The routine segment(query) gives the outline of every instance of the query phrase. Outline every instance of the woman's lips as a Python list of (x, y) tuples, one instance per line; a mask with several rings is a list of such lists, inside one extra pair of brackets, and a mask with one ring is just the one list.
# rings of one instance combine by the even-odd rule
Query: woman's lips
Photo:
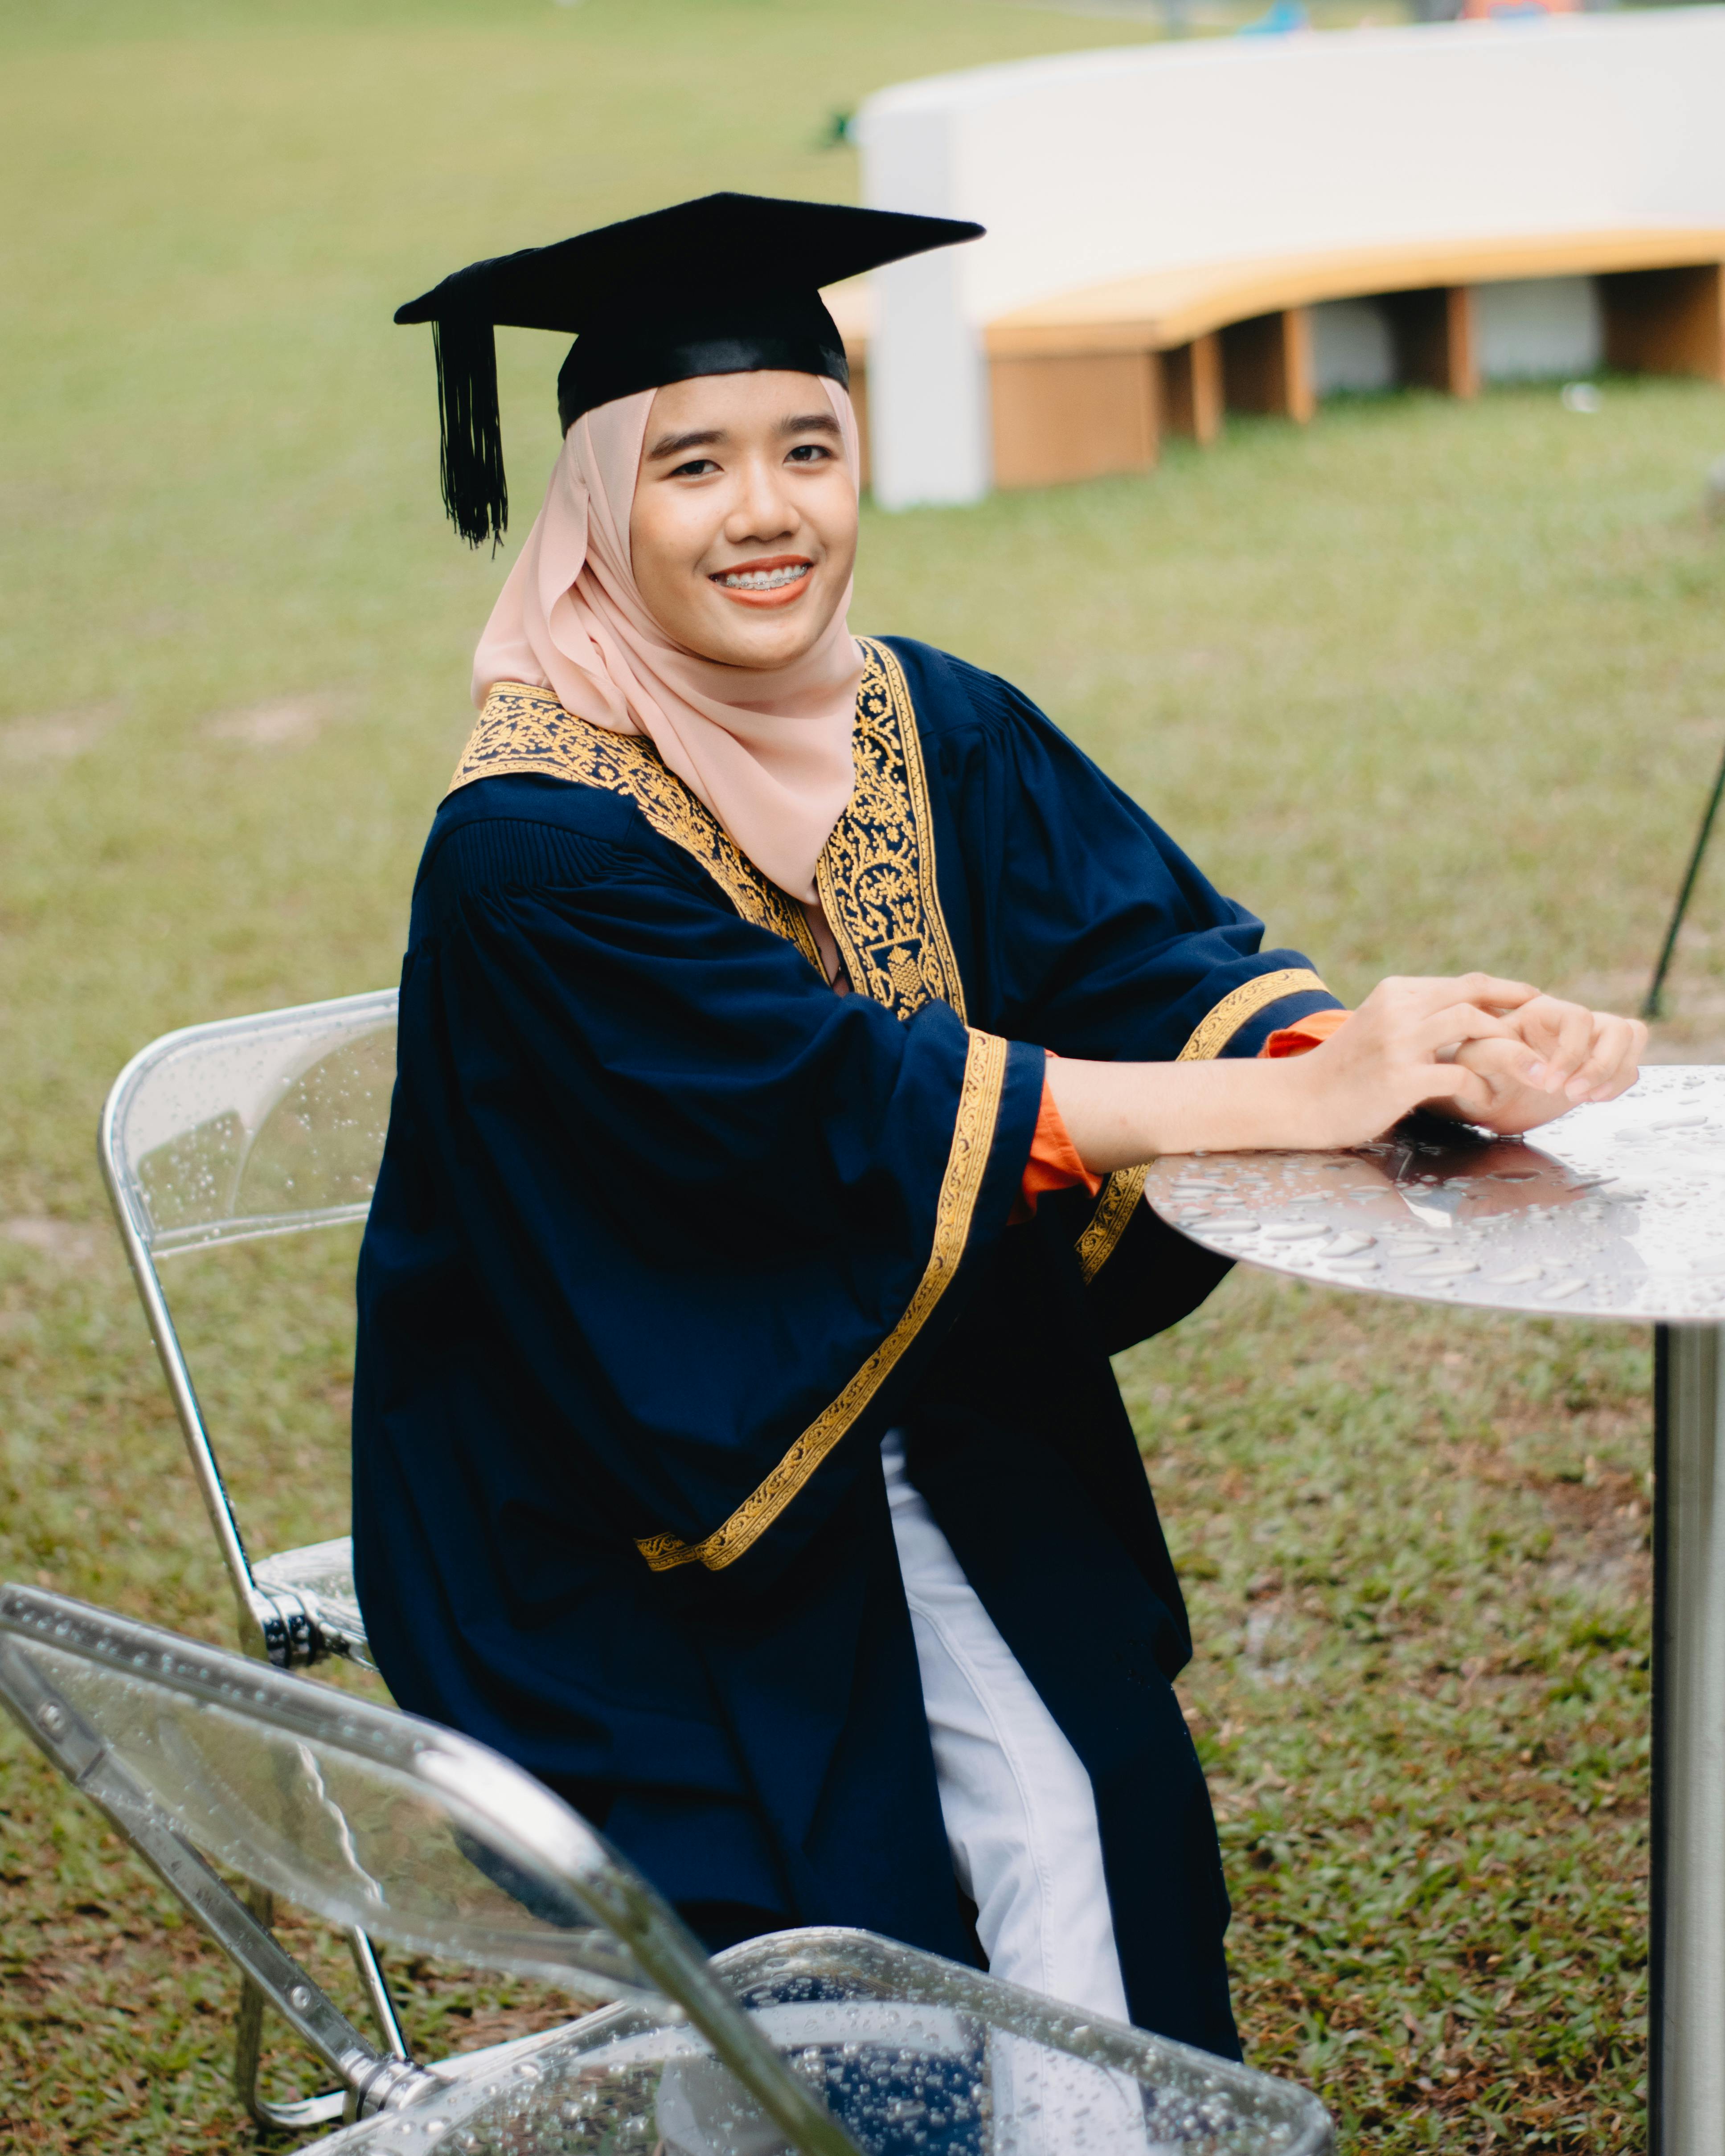
[(711, 575), (708, 581), (726, 598), (753, 608), (781, 607), (794, 602), (808, 587), (814, 565), (806, 557), (778, 557), (747, 562)]

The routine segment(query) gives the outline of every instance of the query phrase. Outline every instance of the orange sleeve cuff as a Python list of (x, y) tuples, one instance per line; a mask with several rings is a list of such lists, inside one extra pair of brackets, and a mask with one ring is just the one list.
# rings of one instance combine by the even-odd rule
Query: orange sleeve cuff
[[(1050, 1192), (1081, 1186), (1093, 1197), (1101, 1192), (1105, 1178), (1087, 1170), (1073, 1144), (1045, 1077), (1037, 1122), (1017, 1198), (1009, 1217), (1009, 1224), (1019, 1224), (1034, 1216), (1040, 1197)], [(1260, 1058), (1273, 1060), (1307, 1053), (1331, 1037), (1350, 1014), (1343, 1010), (1324, 1009), (1272, 1033), (1259, 1051)]]
[(1072, 1142), (1045, 1078), (1038, 1118), (1019, 1194), (1009, 1218), (1009, 1225), (1027, 1221), (1034, 1215), (1040, 1197), (1048, 1193), (1081, 1185), (1093, 1196), (1100, 1192), (1104, 1178), (1087, 1170)]
[(1258, 1053), (1260, 1059), (1274, 1060), (1307, 1053), (1329, 1039), (1351, 1014), (1345, 1010), (1328, 1009), (1314, 1012), (1290, 1026), (1271, 1033)]

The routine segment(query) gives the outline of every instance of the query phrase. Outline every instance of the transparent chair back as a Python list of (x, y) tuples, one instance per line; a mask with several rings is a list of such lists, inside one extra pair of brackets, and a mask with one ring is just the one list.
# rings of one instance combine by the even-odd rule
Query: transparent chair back
[(339, 1926), (466, 1966), (536, 1976), (585, 1995), (650, 2000), (660, 2018), (674, 2008), (809, 2156), (856, 2156), (851, 2143), (711, 1971), (702, 1947), (648, 1884), (567, 1806), (511, 1763), (456, 1734), (306, 1680), (36, 1589), (0, 1589), (0, 1696), (23, 1727), (158, 1871), (300, 2035), (362, 2100), (353, 2108), (390, 2108), (438, 2086), (426, 2070), (375, 2051), (221, 1881), (216, 1865)]
[[(164, 1287), (163, 1267), (223, 1246), (363, 1222), (380, 1163), (394, 1078), (397, 995), (391, 990), (190, 1028), (163, 1036), (134, 1058), (112, 1086), (102, 1117), (99, 1149), (113, 1208), (223, 1558), (239, 1604), (244, 1644), (280, 1665), (314, 1662), (331, 1652), (366, 1657), (365, 1631), (352, 1585), (351, 1544), (344, 1535), (251, 1562)], [(249, 1433), (248, 1455), (267, 1450), (270, 1439), (259, 1429)]]
[[(902, 2155), (1147, 2156), (1159, 2150), (1252, 2156), (1311, 2156), (1328, 2147), (1328, 2119), (1307, 2093), (1186, 2047), (1058, 2007), (987, 1977), (863, 1933), (778, 1933), (709, 1962), (678, 1917), (605, 1840), (524, 1771), (466, 1738), (398, 1712), (36, 1589), (0, 1589), (0, 1693), (23, 1727), (147, 1858), (344, 2079), (399, 2118), (375, 2150), (427, 2148), (459, 2122), (447, 2146), (504, 2152), (593, 2149), (608, 2135), (665, 2141), (670, 2156), (762, 2156), (789, 2142), (816, 2156)], [(424, 2070), (378, 2059), (349, 2026), (314, 2025), (317, 1999), (217, 1878), (218, 1863), (336, 1923), (470, 1966), (529, 1974), (624, 2003), (531, 2047), (505, 2072), (441, 2083)]]

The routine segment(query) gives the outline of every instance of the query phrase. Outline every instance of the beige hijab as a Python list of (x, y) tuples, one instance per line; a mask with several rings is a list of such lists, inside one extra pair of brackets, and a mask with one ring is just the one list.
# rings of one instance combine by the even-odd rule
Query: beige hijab
[[(472, 693), (478, 706), (500, 680), (550, 688), (567, 710), (604, 728), (648, 735), (665, 762), (715, 814), (747, 857), (793, 898), (814, 901), (815, 864), (853, 789), (851, 739), (863, 654), (846, 627), (850, 588), (828, 629), (805, 656), (780, 670), (752, 670), (705, 660), (670, 639), (649, 613), (631, 572), (629, 517), (653, 394), (649, 389), (591, 409), (568, 430), (540, 513), (499, 598), (476, 651)], [(822, 380), (840, 425), (852, 475), (859, 470), (857, 424), (848, 393), (833, 380)]]

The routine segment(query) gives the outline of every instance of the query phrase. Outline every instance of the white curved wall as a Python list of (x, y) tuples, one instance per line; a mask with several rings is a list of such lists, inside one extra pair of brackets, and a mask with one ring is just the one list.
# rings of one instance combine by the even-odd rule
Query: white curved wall
[(868, 100), (859, 116), (865, 201), (874, 206), (975, 218), (990, 228), (983, 241), (876, 273), (869, 377), (875, 490), (887, 505), (975, 499), (988, 487), (983, 324), (996, 315), (1088, 284), (1196, 263), (1357, 246), (1725, 223), (1725, 7), (1711, 7), (1137, 47), (1000, 65), (892, 87)]

